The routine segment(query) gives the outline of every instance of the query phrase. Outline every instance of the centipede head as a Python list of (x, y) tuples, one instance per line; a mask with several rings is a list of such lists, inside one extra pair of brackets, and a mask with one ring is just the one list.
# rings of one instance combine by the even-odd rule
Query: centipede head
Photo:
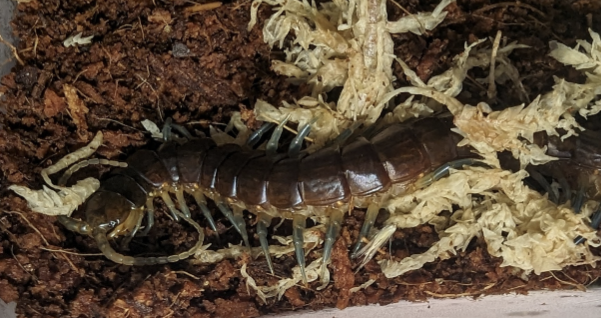
[(137, 222), (137, 219), (144, 216), (139, 209), (134, 209), (134, 204), (117, 193), (106, 191), (98, 191), (91, 196), (86, 205), (84, 212), (84, 220), (94, 229), (101, 229), (108, 231), (114, 228), (110, 235), (112, 237), (122, 234), (133, 229)]

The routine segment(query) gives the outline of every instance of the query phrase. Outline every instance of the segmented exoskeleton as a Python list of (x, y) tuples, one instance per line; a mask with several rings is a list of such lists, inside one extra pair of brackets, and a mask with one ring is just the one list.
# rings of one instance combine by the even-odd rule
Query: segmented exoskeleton
[[(257, 231), (270, 268), (272, 268), (267, 241), (267, 229), (273, 217), (293, 219), (293, 235), (297, 259), (304, 273), (303, 233), (306, 217), (325, 216), (329, 218), (324, 249), (324, 262), (328, 262), (333, 245), (341, 225), (343, 214), (350, 206), (369, 207), (361, 236), (367, 235), (377, 215), (382, 197), (390, 193), (400, 193), (426, 173), (451, 161), (475, 156), (468, 149), (456, 147), (461, 137), (451, 132), (452, 117), (433, 117), (420, 120), (412, 124), (392, 124), (369, 136), (363, 136), (346, 143), (340, 141), (309, 155), (299, 150), (310, 127), (305, 127), (293, 142), (288, 154), (278, 154), (275, 150), (282, 124), (277, 128), (265, 152), (233, 144), (217, 146), (211, 138), (193, 139), (181, 144), (171, 141), (164, 143), (158, 151), (138, 150), (127, 159), (128, 167), (115, 170), (101, 184), (101, 188), (88, 199), (84, 210), (85, 222), (79, 221), (64, 216), (60, 217), (61, 222), (72, 230), (93, 235), (105, 255), (112, 260), (120, 263), (140, 265), (176, 261), (190, 255), (202, 244), (201, 239), (193, 249), (177, 256), (157, 258), (134, 258), (115, 253), (106, 240), (106, 234), (114, 227), (109, 236), (114, 237), (128, 230), (130, 238), (139, 230), (146, 208), (148, 223), (144, 231), (148, 232), (153, 223), (154, 215), (153, 198), (162, 197), (175, 219), (181, 217), (194, 225), (184, 198), (184, 193), (191, 195), (202, 210), (211, 227), (215, 230), (215, 223), (206, 205), (206, 197), (210, 198), (232, 223), (248, 246), (249, 241), (242, 213), (245, 209), (258, 216)], [(179, 210), (171, 199), (170, 193), (175, 195)]]
[[(185, 201), (184, 192), (193, 197), (211, 226), (215, 230), (215, 223), (207, 205), (206, 197), (210, 198), (230, 221), (248, 246), (249, 240), (242, 212), (246, 210), (257, 215), (257, 232), (269, 267), (273, 271), (267, 240), (267, 229), (273, 217), (293, 219), (293, 238), (296, 256), (304, 279), (305, 257), (303, 247), (303, 232), (307, 217), (324, 216), (328, 219), (323, 256), (324, 265), (329, 261), (333, 244), (338, 235), (345, 211), (352, 207), (367, 207), (366, 217), (353, 253), (358, 252), (362, 239), (369, 233), (385, 196), (403, 194), (409, 187), (422, 186), (440, 177), (448, 168), (474, 163), (474, 155), (469, 148), (456, 146), (462, 137), (452, 132), (452, 117), (427, 117), (410, 124), (400, 123), (389, 125), (375, 133), (363, 135), (348, 142), (338, 140), (329, 146), (310, 154), (300, 151), (303, 138), (307, 135), (309, 126), (303, 127), (286, 154), (278, 154), (276, 150), (283, 123), (277, 127), (265, 151), (234, 144), (217, 145), (211, 138), (190, 139), (183, 143), (169, 141), (163, 144), (158, 151), (139, 150), (127, 159), (128, 167), (114, 171), (101, 184), (100, 189), (89, 198), (84, 211), (85, 221), (77, 221), (68, 217), (60, 217), (61, 222), (72, 230), (93, 235), (105, 255), (113, 261), (126, 264), (143, 265), (178, 261), (191, 255), (202, 246), (202, 230), (190, 217), (190, 212)], [(189, 222), (201, 233), (198, 244), (189, 251), (170, 257), (139, 258), (121, 255), (113, 250), (106, 239), (108, 231), (114, 227), (109, 236), (113, 237), (128, 232), (131, 238), (141, 226), (145, 208), (148, 222), (144, 232), (148, 232), (154, 221), (153, 197), (161, 197), (176, 220), (180, 217)], [(598, 148), (601, 135), (588, 131), (564, 141), (541, 134), (536, 139), (536, 144), (549, 146), (548, 153), (562, 158), (581, 170), (598, 170), (601, 165), (601, 156)], [(254, 144), (259, 135), (255, 134), (247, 144)], [(179, 210), (172, 200), (170, 194), (175, 195)]]

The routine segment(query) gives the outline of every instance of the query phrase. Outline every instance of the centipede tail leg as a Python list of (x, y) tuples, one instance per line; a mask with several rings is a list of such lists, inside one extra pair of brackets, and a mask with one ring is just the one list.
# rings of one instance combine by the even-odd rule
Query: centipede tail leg
[(264, 213), (259, 213), (258, 216), (257, 229), (257, 233), (259, 237), (260, 243), (267, 262), (267, 264), (272, 275), (274, 274), (274, 270), (273, 265), (269, 251), (269, 245), (267, 239), (267, 228), (271, 223), (271, 218), (268, 214)]
[(359, 234), (358, 240), (355, 245), (352, 252), (351, 257), (353, 258), (357, 257), (358, 253), (361, 248), (363, 244), (363, 240), (368, 236), (370, 231), (374, 224), (379, 212), (380, 207), (378, 203), (373, 202), (369, 204), (367, 211), (365, 215), (365, 219)]
[(300, 214), (296, 214), (293, 218), (293, 242), (296, 256), (302, 278), (303, 284), (307, 286), (307, 280), (305, 268), (305, 264), (304, 239), (304, 231), (306, 227), (306, 216)]
[(323, 253), (323, 264), (326, 265), (329, 263), (331, 256), (333, 246), (339, 234), (343, 220), (344, 212), (338, 209), (332, 208), (328, 208), (328, 215), (330, 215), (327, 226), (326, 234)]

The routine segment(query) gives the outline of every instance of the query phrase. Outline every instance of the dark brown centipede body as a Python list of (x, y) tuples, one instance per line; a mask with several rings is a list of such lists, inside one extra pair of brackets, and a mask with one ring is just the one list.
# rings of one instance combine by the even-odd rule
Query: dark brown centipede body
[[(190, 256), (202, 246), (202, 230), (190, 217), (184, 198), (184, 192), (193, 197), (214, 228), (214, 222), (206, 206), (206, 197), (212, 199), (241, 235), (248, 246), (248, 238), (241, 212), (245, 209), (258, 216), (257, 230), (264, 253), (271, 268), (265, 230), (273, 217), (293, 218), (295, 251), (304, 277), (304, 258), (302, 233), (305, 219), (320, 210), (329, 219), (324, 250), (324, 263), (329, 258), (333, 242), (338, 234), (344, 211), (355, 202), (363, 202), (361, 206), (368, 207), (365, 223), (360, 235), (366, 235), (380, 208), (377, 197), (393, 189), (398, 193), (425, 174), (459, 159), (475, 157), (469, 148), (456, 146), (462, 137), (452, 132), (452, 117), (428, 117), (410, 124), (399, 123), (390, 125), (369, 137), (362, 136), (342, 145), (334, 145), (305, 156), (274, 155), (234, 144), (216, 145), (212, 139), (204, 138), (190, 140), (182, 144), (166, 141), (158, 151), (139, 150), (127, 159), (128, 167), (114, 171), (101, 184), (101, 188), (88, 199), (84, 212), (84, 222), (61, 216), (60, 221), (71, 229), (94, 237), (105, 255), (116, 262), (127, 264), (143, 265), (178, 261)], [(184, 218), (200, 232), (199, 242), (191, 249), (175, 256), (146, 258), (124, 256), (113, 250), (108, 243), (107, 236), (112, 237), (129, 232), (130, 238), (140, 228), (145, 209), (148, 213), (147, 233), (152, 225), (154, 216), (153, 197), (162, 197), (175, 219)], [(549, 154), (559, 156), (580, 167), (600, 169), (601, 157), (598, 150), (600, 137), (598, 133), (587, 133), (563, 142), (545, 135), (537, 135), (536, 144), (549, 146)], [(170, 197), (173, 193), (176, 198), (177, 207)]]
[(325, 206), (340, 202), (346, 202), (352, 197), (362, 197), (386, 190), (393, 184), (414, 181), (422, 174), (455, 159), (473, 156), (468, 149), (455, 147), (461, 137), (449, 132), (452, 125), (451, 119), (429, 118), (412, 125), (396, 124), (388, 127), (368, 140), (361, 137), (342, 147), (327, 147), (303, 158), (269, 157), (261, 151), (248, 150), (234, 144), (218, 146), (210, 139), (206, 138), (189, 142), (183, 145), (167, 144), (157, 152), (144, 150), (134, 153), (127, 161), (139, 186), (129, 188), (130, 197), (143, 197), (153, 188), (158, 188), (165, 183), (186, 185), (199, 188), (209, 196), (218, 195), (222, 198), (240, 202), (249, 208), (254, 206), (266, 209), (274, 207), (280, 210), (296, 211), (306, 206)]

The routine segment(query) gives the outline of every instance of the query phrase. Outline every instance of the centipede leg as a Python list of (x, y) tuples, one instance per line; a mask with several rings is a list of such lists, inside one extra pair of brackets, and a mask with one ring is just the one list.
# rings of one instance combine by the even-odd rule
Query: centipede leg
[(323, 253), (323, 264), (326, 265), (329, 263), (331, 256), (333, 246), (339, 234), (343, 220), (344, 212), (338, 209), (331, 208), (327, 210), (330, 217), (328, 221), (326, 234)]
[[(590, 226), (594, 229), (598, 229), (601, 224), (601, 206), (600, 204), (596, 211), (592, 214)], [(578, 245), (583, 243), (587, 240), (586, 239), (579, 235), (574, 240), (574, 244)]]
[(219, 209), (228, 219), (232, 224), (238, 233), (242, 236), (245, 246), (250, 247), (248, 236), (246, 229), (246, 224), (243, 218), (242, 209), (236, 208), (233, 213), (223, 202), (216, 202)]
[(548, 194), (549, 199), (551, 202), (558, 203), (559, 199), (557, 193), (552, 189), (551, 184), (537, 171), (532, 169), (528, 169), (530, 170), (528, 171), (530, 175)]
[(308, 136), (311, 130), (311, 126), (317, 121), (319, 117), (315, 117), (308, 123), (301, 128), (298, 133), (292, 141), (289, 147), (288, 152), (288, 156), (291, 158), (298, 158), (301, 149), (303, 144), (304, 139)]
[(190, 132), (185, 127), (178, 124), (173, 124), (172, 122), (171, 127), (181, 134), (187, 139), (190, 140), (194, 139), (194, 138)]
[(303, 284), (307, 285), (307, 279), (305, 269), (304, 239), (304, 231), (306, 227), (306, 216), (300, 214), (296, 214), (293, 218), (293, 242), (296, 256), (302, 278)]
[(236, 222), (238, 227), (240, 230), (239, 232), (243, 239), (245, 246), (250, 247), (249, 239), (248, 234), (246, 228), (246, 223), (244, 219), (243, 213), (243, 209), (238, 207), (234, 207), (234, 212), (233, 214), (234, 218), (234, 222)]
[(136, 223), (135, 225), (125, 238), (123, 239), (122, 244), (122, 248), (124, 249), (128, 249), (129, 244), (133, 238), (140, 228), (143, 220), (143, 208), (139, 208), (141, 209), (135, 209), (139, 211), (132, 211), (132, 213), (135, 213), (140, 215), (141, 216), (137, 217)]
[(197, 204), (201, 210), (204, 216), (207, 220), (212, 231), (213, 230), (218, 235), (216, 224), (208, 208), (206, 199), (202, 193), (202, 192), (197, 189), (192, 189), (188, 188), (187, 187), (186, 192), (193, 196)]
[(264, 124), (260, 127), (260, 128), (252, 133), (249, 137), (246, 143), (251, 148), (256, 146), (267, 131), (271, 130), (275, 125), (274, 123), (269, 122)]
[(147, 224), (146, 228), (141, 232), (142, 237), (147, 235), (154, 224), (154, 216), (155, 212), (153, 200), (154, 198), (151, 196), (149, 196), (146, 201), (146, 204), (145, 204), (147, 212)]
[(357, 257), (357, 253), (361, 248), (364, 240), (368, 235), (378, 215), (380, 207), (378, 203), (373, 202), (369, 204), (367, 211), (365, 215), (365, 219), (359, 234), (358, 240), (355, 245), (352, 252), (351, 257), (353, 258)]
[(442, 178), (447, 177), (450, 173), (450, 168), (457, 169), (463, 167), (464, 165), (473, 166), (480, 165), (484, 165), (481, 161), (476, 159), (470, 158), (466, 158), (464, 159), (460, 159), (446, 163), (418, 180), (414, 185), (418, 188), (423, 188)]
[(189, 208), (185, 202), (184, 193), (183, 187), (176, 187), (174, 190), (176, 197), (176, 199), (181, 211), (185, 216), (189, 218), (191, 215)]
[(601, 205), (600, 205), (596, 212), (593, 215), (591, 219), (591, 227), (594, 229), (598, 229), (601, 224)]
[(562, 189), (562, 197), (560, 203), (564, 203), (570, 200), (571, 194), (571, 188), (565, 176), (564, 176), (562, 172), (561, 175), (558, 179), (558, 181)]
[(264, 213), (259, 213), (257, 217), (258, 217), (257, 228), (257, 233), (259, 237), (260, 243), (267, 262), (267, 264), (272, 275), (274, 274), (274, 270), (271, 258), (269, 251), (269, 245), (267, 239), (267, 228), (271, 223), (271, 218), (268, 214)]
[(277, 152), (279, 141), (285, 125), (289, 119), (290, 115), (287, 115), (282, 122), (278, 124), (266, 146), (266, 155), (269, 156), (274, 156)]
[(580, 213), (583, 205), (584, 203), (585, 195), (586, 183), (585, 176), (581, 175), (578, 180), (578, 187), (579, 187), (573, 202), (572, 207), (572, 208), (576, 214)]
[(178, 214), (182, 212), (180, 212), (176, 209), (175, 205), (170, 196), (168, 192), (164, 191), (160, 193), (160, 195), (173, 217), (175, 221), (179, 221), (179, 217)]
[(342, 131), (332, 142), (327, 145), (329, 146), (335, 146), (342, 147), (345, 143), (362, 124), (363, 123), (359, 121), (355, 122), (349, 127)]

